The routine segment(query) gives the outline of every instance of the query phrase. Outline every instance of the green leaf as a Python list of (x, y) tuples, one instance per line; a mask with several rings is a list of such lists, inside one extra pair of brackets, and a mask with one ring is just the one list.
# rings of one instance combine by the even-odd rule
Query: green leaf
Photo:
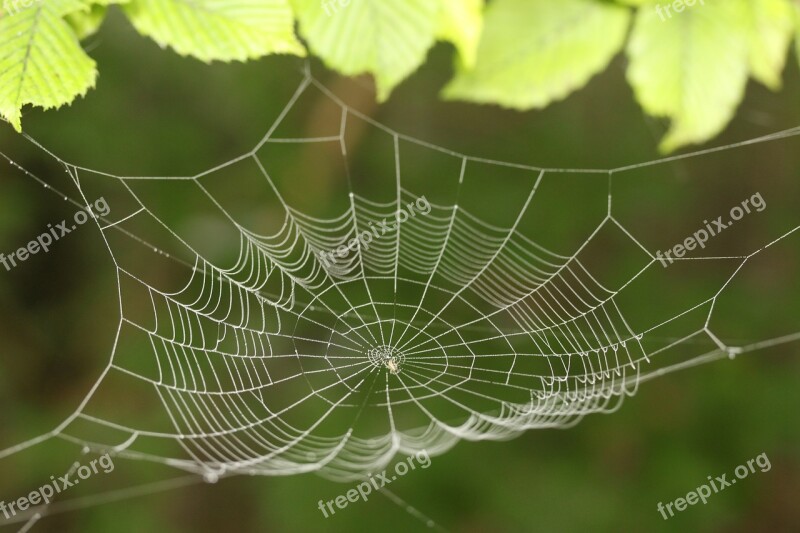
[(781, 77), (795, 25), (793, 20), (792, 7), (788, 0), (741, 0), (747, 12), (749, 56), (750, 69), (754, 78), (773, 90), (779, 89), (781, 85)]
[(659, 16), (654, 9), (639, 9), (627, 51), (630, 61), (627, 76), (639, 102), (649, 114), (671, 118), (671, 127), (661, 144), (662, 151), (668, 152), (691, 143), (701, 143), (717, 135), (731, 119), (744, 94), (749, 70), (748, 58), (746, 10), (740, 0), (705, 0), (705, 5), (697, 5), (669, 18)]
[(129, 0), (94, 0), (91, 6), (88, 10), (83, 10), (68, 14), (65, 18), (73, 29), (80, 40), (84, 40), (98, 31), (104, 20), (107, 12), (107, 6), (111, 4), (125, 3)]
[(152, 38), (162, 47), (171, 47), (182, 56), (192, 56), (205, 62), (220, 61), (244, 61), (275, 53), (283, 53), (303, 56), (306, 52), (294, 35), (294, 21), (288, 0), (132, 0), (123, 8), (136, 29), (141, 33)]
[(478, 51), (477, 61), (474, 69), (461, 71), (445, 89), (444, 96), (450, 99), (460, 99), (483, 103), (496, 103), (516, 109), (543, 107), (566, 96), (585, 85), (593, 75), (604, 69), (623, 45), (630, 19), (630, 9), (591, 0), (496, 0), (487, 7), (484, 31)]
[(292, 0), (300, 25), (300, 33), (306, 39), (311, 50), (329, 66), (343, 74), (352, 76), (370, 72), (375, 78), (379, 100), (384, 101), (396, 86), (422, 64), (429, 50), (435, 42), (441, 7), (437, 0)]
[(477, 52), (483, 25), (483, 0), (441, 0), (442, 7), (437, 35), (439, 39), (451, 42), (459, 53), (460, 62), (463, 67), (469, 69), (474, 67), (477, 57)]
[(0, 19), (0, 96), (0, 114), (10, 122), (17, 131), (21, 131), (21, 109), (27, 103), (47, 109), (59, 107), (72, 101), (76, 96), (85, 94), (95, 83), (97, 73), (95, 62), (85, 54), (73, 30), (63, 18), (68, 14), (87, 9), (89, 5), (79, 0), (47, 0), (16, 10), (11, 2), (7, 4), (9, 8)]
[(92, 35), (98, 31), (105, 17), (107, 11), (107, 7), (103, 5), (92, 5), (90, 10), (73, 13), (66, 16), (65, 18), (79, 39), (83, 40)]
[(795, 16), (794, 18), (795, 24), (795, 52), (796, 58), (800, 61), (800, 3), (793, 3)]

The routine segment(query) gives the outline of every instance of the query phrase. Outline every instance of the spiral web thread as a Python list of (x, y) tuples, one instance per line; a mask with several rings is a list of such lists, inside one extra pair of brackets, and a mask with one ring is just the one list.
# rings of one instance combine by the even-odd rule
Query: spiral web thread
[[(629, 325), (617, 299), (641, 274), (660, 267), (655, 257), (614, 216), (610, 186), (607, 217), (575, 253), (566, 257), (543, 248), (517, 228), (535, 199), (540, 180), (553, 173), (595, 174), (610, 183), (615, 175), (678, 158), (671, 158), (610, 170), (546, 169), (469, 157), (399, 134), (349, 107), (307, 72), (298, 90), (268, 133), (252, 152), (191, 178), (134, 178), (114, 176), (76, 166), (59, 159), (88, 203), (80, 184), (89, 173), (122, 184), (139, 207), (112, 220), (96, 219), (118, 271), (121, 320), (110, 362), (77, 411), (52, 432), (0, 452), (1, 459), (49, 438), (60, 438), (98, 452), (112, 451), (116, 456), (167, 464), (203, 476), (208, 482), (232, 474), (289, 475), (312, 471), (337, 480), (354, 480), (383, 468), (397, 455), (425, 450), (432, 455), (443, 453), (460, 440), (506, 439), (528, 429), (567, 427), (588, 414), (613, 411), (646, 380), (665, 373), (800, 338), (795, 334), (740, 346), (725, 345), (709, 327), (715, 303), (730, 279), (711, 297), (694, 303), (671, 319), (637, 331)], [(378, 202), (350, 191), (348, 208), (332, 219), (312, 217), (291, 207), (283, 198), (258, 153), (268, 144), (339, 143), (342, 159), (347, 160), (346, 131), (353, 117), (391, 136), (395, 147), (396, 201)], [(422, 197), (403, 187), (401, 140), (455, 159), (461, 167), (460, 188), (469, 165), (477, 164), (530, 171), (533, 186), (511, 227), (492, 226), (455, 202), (447, 206), (431, 202), (430, 213), (413, 217), (331, 266), (320, 261), (320, 253), (336, 249)], [(239, 234), (238, 259), (225, 265), (194, 248), (135, 194), (133, 184), (141, 180), (180, 180), (201, 191)], [(108, 234), (123, 234), (147, 245), (128, 225), (145, 217), (168, 232), (194, 262), (153, 247), (154, 253), (181, 265), (187, 274), (185, 286), (176, 292), (157, 288), (118, 262)], [(260, 235), (235, 218), (205, 185), (207, 177), (243, 162), (257, 165), (265, 189), (274, 194), (283, 210), (279, 231)], [(173, 430), (156, 431), (87, 413), (95, 393), (114, 374), (147, 384), (169, 418)], [(582, 262), (581, 252), (603, 228), (613, 227), (648, 258), (644, 267), (622, 286), (603, 285)], [(273, 134), (304, 93), (314, 90), (341, 109), (341, 128), (336, 137), (280, 139)], [(140, 372), (116, 358), (120, 340), (127, 332), (147, 338), (150, 349), (139, 356), (154, 361), (157, 373)], [(659, 338), (660, 329), (696, 310), (708, 311), (705, 322), (676, 340)], [(148, 319), (126, 314), (124, 285), (145, 292), (153, 303)], [(707, 350), (659, 365), (659, 356), (703, 339), (711, 344)], [(121, 437), (115, 442), (97, 442), (81, 435), (78, 424), (106, 427)], [(178, 454), (163, 456), (138, 449), (139, 441), (174, 441)], [(680, 157), (690, 157), (798, 135), (800, 127), (763, 138)], [(739, 261), (737, 272), (753, 257), (794, 233), (799, 225), (748, 255), (712, 259)], [(402, 301), (406, 293), (414, 293), (417, 304)]]

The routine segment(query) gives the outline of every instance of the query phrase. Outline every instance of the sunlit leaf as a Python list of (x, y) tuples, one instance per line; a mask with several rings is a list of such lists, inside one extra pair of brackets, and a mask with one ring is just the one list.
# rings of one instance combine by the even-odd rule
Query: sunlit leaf
[(518, 109), (541, 107), (563, 98), (585, 85), (592, 76), (604, 69), (623, 45), (629, 24), (630, 12), (628, 8), (591, 0), (496, 0), (487, 7), (484, 31), (474, 69), (461, 71), (445, 90), (445, 97), (484, 103), (495, 103)]
[(304, 55), (304, 49), (294, 35), (294, 20), (288, 0), (131, 0), (125, 7), (125, 11), (136, 29), (141, 33), (152, 38), (163, 47), (169, 46), (181, 55), (192, 56), (203, 61), (243, 61), (274, 53)]
[(750, 67), (753, 77), (775, 91), (781, 87), (781, 77), (795, 26), (793, 18), (792, 7), (788, 0), (740, 0), (747, 12), (749, 59)]
[(47, 0), (17, 9), (8, 3), (10, 9), (0, 17), (0, 114), (10, 122), (16, 130), (21, 131), (21, 108), (28, 103), (46, 109), (59, 107), (70, 102), (79, 95), (84, 95), (95, 83), (97, 73), (95, 62), (84, 52), (74, 31), (63, 18), (70, 13), (88, 9), (87, 3), (79, 0)]
[(72, 27), (79, 39), (83, 40), (97, 32), (104, 21), (107, 11), (107, 6), (114, 4), (125, 3), (129, 0), (94, 0), (89, 9), (74, 12), (67, 15), (66, 20)]
[(483, 0), (441, 0), (442, 7), (437, 38), (453, 43), (459, 54), (460, 60), (464, 67), (473, 68), (477, 58), (477, 52), (483, 25), (483, 10), (484, 4)]
[(442, 9), (438, 1), (430, 0), (352, 0), (348, 2), (339, 0), (291, 0), (300, 23), (300, 32), (307, 41), (310, 49), (330, 67), (346, 75), (371, 74), (375, 77), (379, 100), (385, 100), (396, 86), (419, 67), (424, 61), (427, 53), (435, 42)]
[(639, 102), (649, 114), (671, 118), (671, 127), (661, 144), (661, 149), (667, 152), (688, 144), (704, 142), (718, 134), (732, 118), (744, 94), (749, 70), (748, 57), (746, 10), (739, 0), (706, 0), (704, 5), (696, 6), (670, 18), (662, 17), (653, 9), (642, 8), (638, 12), (627, 51), (630, 61), (627, 76)]

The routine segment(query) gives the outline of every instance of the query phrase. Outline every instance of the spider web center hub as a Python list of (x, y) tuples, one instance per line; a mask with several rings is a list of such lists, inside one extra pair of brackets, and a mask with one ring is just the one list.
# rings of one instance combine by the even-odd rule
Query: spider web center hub
[(399, 373), (405, 360), (405, 355), (394, 346), (386, 345), (379, 345), (368, 350), (367, 355), (370, 362), (374, 367), (384, 367), (392, 373), (395, 374)]

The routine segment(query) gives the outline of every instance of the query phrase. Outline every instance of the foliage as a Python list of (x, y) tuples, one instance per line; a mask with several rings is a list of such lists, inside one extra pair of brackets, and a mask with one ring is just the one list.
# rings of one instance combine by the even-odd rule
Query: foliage
[(376, 82), (378, 99), (387, 100), (393, 89), (422, 65), (437, 40), (451, 43), (456, 48), (456, 75), (443, 91), (444, 98), (499, 105), (520, 110), (542, 108), (582, 88), (623, 50), (628, 59), (627, 77), (637, 99), (646, 113), (671, 120), (671, 128), (660, 145), (665, 152), (711, 139), (726, 127), (743, 98), (749, 77), (777, 91), (793, 37), (800, 44), (800, 8), (788, 0), (682, 0), (678, 11), (675, 2), (652, 0), (490, 0), (382, 0), (55, 0), (5, 0), (0, 18), (0, 114), (20, 131), (22, 106), (29, 104), (47, 109), (65, 105), (95, 86), (97, 66), (79, 43), (98, 30), (109, 4), (118, 3), (138, 32), (181, 54), (205, 61), (244, 61), (272, 54), (305, 55), (307, 50), (344, 75), (372, 74)]

